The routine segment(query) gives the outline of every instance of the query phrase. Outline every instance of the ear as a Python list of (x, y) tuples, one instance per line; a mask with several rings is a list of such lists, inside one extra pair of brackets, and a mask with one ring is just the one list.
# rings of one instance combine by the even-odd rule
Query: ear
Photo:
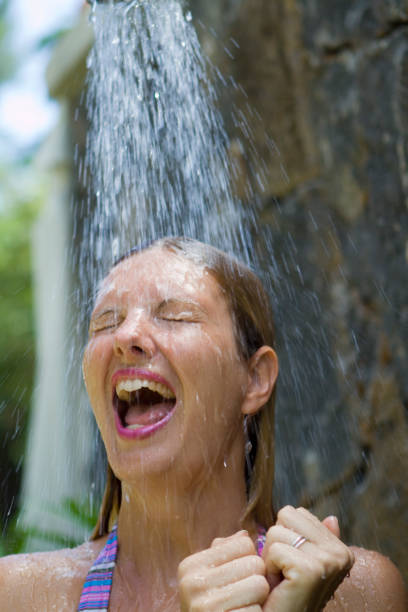
[(274, 350), (268, 346), (262, 346), (250, 359), (248, 365), (248, 386), (241, 409), (242, 413), (249, 416), (254, 415), (266, 404), (270, 397), (275, 386), (278, 374), (278, 359)]

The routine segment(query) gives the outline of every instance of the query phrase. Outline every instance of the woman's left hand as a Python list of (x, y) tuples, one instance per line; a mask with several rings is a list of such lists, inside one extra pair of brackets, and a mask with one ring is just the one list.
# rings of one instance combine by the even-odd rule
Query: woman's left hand
[(333, 517), (320, 521), (306, 509), (287, 506), (278, 512), (277, 523), (268, 530), (263, 553), (267, 574), (272, 590), (263, 607), (263, 612), (317, 612), (322, 610), (353, 565), (354, 557), (350, 549), (340, 541), (337, 520)]

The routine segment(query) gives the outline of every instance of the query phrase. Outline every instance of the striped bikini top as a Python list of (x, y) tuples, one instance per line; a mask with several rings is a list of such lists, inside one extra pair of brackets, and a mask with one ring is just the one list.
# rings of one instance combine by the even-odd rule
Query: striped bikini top
[[(85, 581), (78, 608), (78, 612), (108, 612), (109, 602), (118, 550), (117, 526), (115, 525), (112, 530), (106, 543), (89, 572)], [(257, 549), (258, 555), (261, 555), (265, 542), (266, 532), (264, 528), (258, 527)]]

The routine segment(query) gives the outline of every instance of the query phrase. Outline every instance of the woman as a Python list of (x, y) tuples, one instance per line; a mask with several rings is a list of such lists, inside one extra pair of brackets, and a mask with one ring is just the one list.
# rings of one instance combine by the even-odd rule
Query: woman
[(286, 507), (274, 518), (272, 509), (273, 437), (273, 399), (278, 367), (273, 345), (272, 317), (265, 292), (256, 276), (246, 267), (207, 245), (184, 239), (165, 239), (128, 255), (112, 269), (99, 290), (90, 324), (90, 335), (83, 359), (84, 380), (107, 453), (110, 470), (99, 521), (92, 541), (74, 550), (12, 557), (0, 560), (0, 610), (105, 610), (122, 611), (202, 611), (291, 612), (346, 609), (356, 611), (407, 610), (401, 576), (391, 562), (378, 554), (346, 547), (339, 539), (339, 528), (335, 516), (321, 522), (305, 509)]

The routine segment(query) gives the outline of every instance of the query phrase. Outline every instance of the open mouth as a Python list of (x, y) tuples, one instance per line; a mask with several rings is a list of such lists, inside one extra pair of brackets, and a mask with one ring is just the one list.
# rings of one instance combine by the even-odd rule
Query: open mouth
[(167, 419), (174, 409), (176, 402), (176, 398), (173, 392), (165, 385), (154, 381), (137, 379), (134, 380), (128, 379), (117, 382), (114, 392), (113, 402), (122, 428), (131, 431), (141, 430), (154, 426)]

